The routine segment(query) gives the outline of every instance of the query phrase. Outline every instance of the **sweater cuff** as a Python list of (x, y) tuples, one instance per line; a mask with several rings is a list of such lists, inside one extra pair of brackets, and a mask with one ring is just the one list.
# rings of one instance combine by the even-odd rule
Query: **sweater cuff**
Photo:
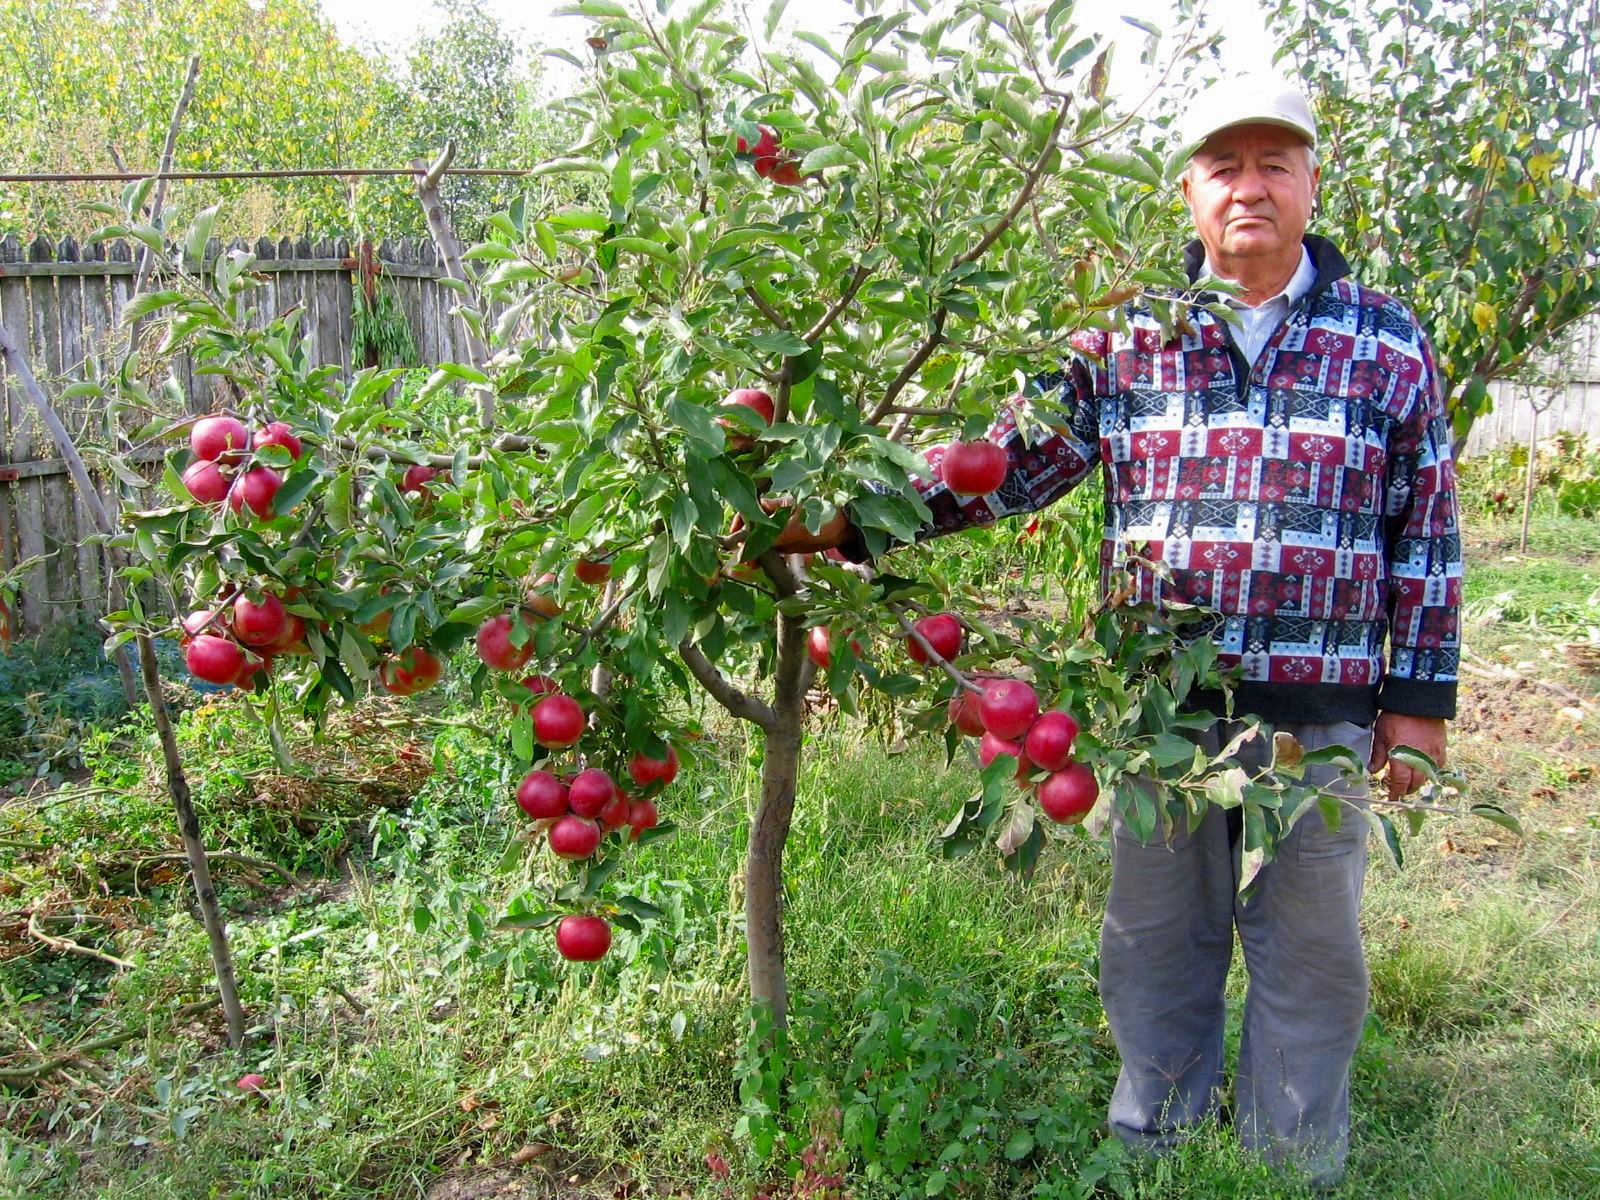
[(1389, 676), (1384, 679), (1379, 691), (1378, 706), (1380, 710), (1411, 716), (1450, 719), (1456, 717), (1457, 682), (1419, 681)]
[(873, 558), (860, 529), (851, 523), (844, 538), (837, 546), (839, 553), (849, 561), (856, 564), (863, 564), (871, 562)]

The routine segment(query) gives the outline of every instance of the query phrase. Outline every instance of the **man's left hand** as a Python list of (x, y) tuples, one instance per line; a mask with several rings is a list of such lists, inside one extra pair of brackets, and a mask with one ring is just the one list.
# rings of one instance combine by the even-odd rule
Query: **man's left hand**
[(1426, 780), (1422, 774), (1406, 764), (1389, 760), (1389, 749), (1398, 746), (1406, 746), (1426, 754), (1441, 768), (1445, 765), (1446, 743), (1445, 720), (1441, 718), (1421, 717), (1381, 711), (1374, 725), (1372, 750), (1369, 769), (1375, 773), (1388, 764), (1388, 795), (1391, 800), (1397, 800), (1418, 790)]

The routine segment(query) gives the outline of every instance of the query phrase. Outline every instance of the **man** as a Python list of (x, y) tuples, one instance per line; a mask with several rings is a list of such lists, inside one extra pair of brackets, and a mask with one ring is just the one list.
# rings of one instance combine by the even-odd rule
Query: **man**
[[(1195, 101), (1185, 142), (1194, 149), (1180, 186), (1199, 237), (1185, 251), (1190, 278), (1213, 276), (1238, 284), (1231, 323), (1194, 307), (1190, 331), (1164, 344), (1150, 311), (1131, 306), (1124, 330), (1085, 335), (1067, 372), (1041, 381), (1067, 415), (1064, 426), (1029, 447), (1006, 417), (989, 434), (1009, 451), (1010, 474), (993, 496), (958, 498), (936, 483), (922, 488), (940, 534), (1048, 505), (1103, 463), (1107, 490), (1106, 563), (1140, 542), (1170, 567), (1169, 581), (1144, 573), (1137, 600), (1184, 600), (1214, 609), (1222, 665), (1243, 667), (1235, 705), (1295, 734), (1308, 749), (1345, 744), (1387, 771), (1390, 796), (1409, 794), (1422, 780), (1386, 751), (1410, 745), (1443, 762), (1446, 718), (1454, 717), (1461, 568), (1449, 427), (1427, 337), (1399, 302), (1358, 285), (1334, 244), (1305, 234), (1320, 175), (1314, 122), (1303, 94), (1278, 80), (1226, 80)], [(1133, 1146), (1159, 1151), (1222, 1111), (1224, 987), (1237, 928), (1249, 976), (1232, 1118), (1242, 1143), (1276, 1162), (1293, 1163), (1323, 1186), (1341, 1177), (1347, 1148), (1349, 1070), (1367, 1011), (1368, 980), (1357, 924), (1366, 853), (1364, 821), (1349, 818), (1333, 833), (1315, 811), (1288, 833), (1247, 905), (1237, 898), (1239, 815), (1213, 808), (1195, 832), (1147, 846), (1113, 821), (1113, 877), (1102, 934), (1101, 992), (1123, 1064), (1109, 1110), (1112, 1129)], [(1325, 769), (1308, 777), (1359, 804), (1365, 798)], [(1213, 754), (1238, 728), (1220, 718), (1202, 741)], [(1246, 746), (1242, 766), (1260, 768), (1266, 747)], [(865, 557), (855, 534), (845, 552)]]

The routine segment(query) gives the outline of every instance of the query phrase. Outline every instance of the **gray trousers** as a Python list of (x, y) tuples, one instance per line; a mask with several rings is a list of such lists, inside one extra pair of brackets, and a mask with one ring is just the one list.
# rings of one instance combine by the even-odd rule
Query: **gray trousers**
[[(1153, 1152), (1168, 1148), (1194, 1126), (1216, 1114), (1224, 1093), (1224, 991), (1237, 927), (1249, 979), (1234, 1099), (1234, 1125), (1241, 1143), (1275, 1163), (1293, 1163), (1322, 1185), (1337, 1182), (1343, 1172), (1349, 1132), (1349, 1073), (1367, 1012), (1368, 980), (1358, 921), (1366, 859), (1367, 823), (1348, 807), (1336, 834), (1314, 808), (1296, 824), (1262, 872), (1248, 904), (1238, 898), (1239, 849), (1226, 812), (1212, 806), (1195, 833), (1178, 832), (1171, 842), (1140, 843), (1118, 820), (1113, 824), (1113, 875), (1101, 937), (1100, 990), (1122, 1063), (1110, 1106), (1110, 1127), (1125, 1143)], [(1337, 743), (1349, 746), (1365, 759), (1371, 748), (1371, 730), (1344, 721), (1332, 724), (1279, 724), (1310, 750)], [(1331, 768), (1311, 768), (1306, 779), (1352, 799), (1364, 799), (1366, 788), (1353, 789)], [(1196, 740), (1212, 754), (1239, 726), (1220, 721)], [(1271, 753), (1259, 740), (1244, 747), (1239, 758), (1246, 770), (1259, 769)]]

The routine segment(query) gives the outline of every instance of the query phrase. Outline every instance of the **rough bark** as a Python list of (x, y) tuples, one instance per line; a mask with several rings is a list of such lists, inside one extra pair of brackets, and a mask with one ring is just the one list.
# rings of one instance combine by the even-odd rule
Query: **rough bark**
[(752, 1001), (770, 1009), (775, 1032), (786, 1027), (787, 1002), (783, 926), (783, 853), (791, 824), (796, 795), (803, 723), (807, 657), (804, 651), (806, 631), (799, 619), (779, 615), (772, 723), (767, 728), (760, 800), (751, 831), (747, 856), (745, 904), (749, 983)]

